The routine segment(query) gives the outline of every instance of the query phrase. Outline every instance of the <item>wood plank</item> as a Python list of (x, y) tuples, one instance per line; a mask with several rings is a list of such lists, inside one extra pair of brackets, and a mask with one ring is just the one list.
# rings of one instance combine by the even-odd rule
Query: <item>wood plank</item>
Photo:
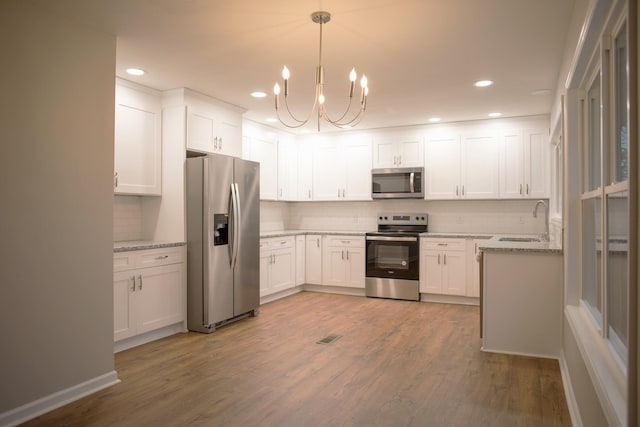
[[(190, 333), (179, 334), (116, 354), (115, 363), (121, 383), (30, 421), (25, 426), (65, 425), (69, 426), (220, 425), (276, 425), (281, 426), (334, 425), (527, 426), (571, 426), (557, 361), (480, 352), (478, 307), (390, 300), (308, 292), (303, 292), (262, 306), (259, 317), (244, 319), (221, 328), (209, 335)], [(327, 345), (315, 343), (330, 334), (339, 334), (341, 338)]]

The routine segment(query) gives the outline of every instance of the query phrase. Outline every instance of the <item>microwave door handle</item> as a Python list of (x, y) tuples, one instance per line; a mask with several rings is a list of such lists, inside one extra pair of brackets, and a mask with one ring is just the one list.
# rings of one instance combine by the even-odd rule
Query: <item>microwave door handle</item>
[(415, 174), (416, 173), (412, 172), (410, 174), (410, 192), (413, 193), (415, 192)]

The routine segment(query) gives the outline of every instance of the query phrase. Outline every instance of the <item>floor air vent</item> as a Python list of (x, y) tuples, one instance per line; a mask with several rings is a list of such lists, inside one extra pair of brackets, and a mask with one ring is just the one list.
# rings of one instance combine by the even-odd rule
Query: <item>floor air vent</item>
[(332, 335), (328, 335), (328, 336), (318, 341), (317, 340), (317, 344), (329, 344), (333, 342), (341, 337), (341, 335), (333, 334)]

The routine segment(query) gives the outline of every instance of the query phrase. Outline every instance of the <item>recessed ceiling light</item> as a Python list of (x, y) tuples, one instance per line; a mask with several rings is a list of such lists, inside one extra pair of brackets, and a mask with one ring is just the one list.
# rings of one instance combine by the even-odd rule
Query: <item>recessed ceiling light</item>
[(492, 85), (494, 82), (490, 80), (481, 80), (476, 82), (473, 84), (477, 87), (486, 87)]
[(493, 113), (489, 113), (488, 116), (493, 118), (498, 117), (499, 117), (503, 114), (499, 112), (491, 112)]
[(127, 68), (126, 71), (129, 75), (137, 76), (141, 76), (145, 74), (145, 71), (141, 69), (137, 68)]
[(427, 120), (430, 122), (437, 122), (441, 121), (441, 118), (439, 117), (432, 117)]
[(270, 117), (268, 118), (266, 118), (265, 121), (270, 123), (274, 123), (278, 121), (276, 118)]
[(252, 92), (250, 95), (255, 98), (263, 98), (267, 96), (268, 95), (264, 92), (260, 91), (254, 91), (256, 92)]

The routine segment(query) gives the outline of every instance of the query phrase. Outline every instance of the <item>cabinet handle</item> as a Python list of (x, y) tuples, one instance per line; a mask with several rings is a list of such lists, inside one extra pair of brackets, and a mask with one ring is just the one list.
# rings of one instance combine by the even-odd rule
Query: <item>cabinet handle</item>
[(337, 196), (339, 199), (340, 197), (340, 189), (338, 189)]
[(438, 254), (438, 266), (440, 264), (440, 260), (441, 256), (442, 255)]
[(478, 249), (478, 245), (477, 243), (473, 246), (475, 246), (474, 253), (478, 254), (477, 253)]
[(448, 243), (439, 243), (436, 245), (441, 246), (448, 246)]
[(349, 260), (349, 252), (347, 249), (346, 254), (346, 259)]
[(446, 260), (447, 258), (445, 253), (443, 256), (444, 261), (443, 264), (446, 265)]
[(402, 157), (400, 154), (398, 157), (398, 165), (401, 165), (402, 163)]
[(154, 258), (157, 260), (167, 259), (168, 257), (168, 255), (163, 255), (165, 256), (158, 256)]
[(311, 199), (311, 191), (309, 188), (308, 193), (308, 198)]
[(222, 137), (219, 137), (218, 142), (218, 146), (219, 150), (222, 150), (222, 145), (223, 141)]
[(394, 157), (393, 164), (396, 165), (397, 165), (397, 156), (394, 155)]
[(456, 196), (459, 196), (459, 187), (460, 186), (456, 185)]
[(466, 195), (465, 194), (465, 187), (466, 186), (462, 185), (462, 196)]
[(281, 241), (280, 244), (281, 245), (287, 244), (289, 242), (285, 241)]
[(114, 175), (114, 188), (117, 188), (118, 186), (118, 172), (115, 172)]
[(526, 194), (529, 195), (529, 184), (526, 184)]
[(136, 283), (135, 276), (133, 276), (131, 277), (133, 284), (133, 285), (131, 289), (132, 292), (135, 292), (136, 288)]
[(138, 288), (141, 292), (143, 284), (142, 281), (142, 276), (141, 273), (138, 277), (139, 281)]
[(317, 240), (317, 247), (320, 248), (320, 238), (315, 239)]
[(523, 185), (521, 184), (520, 183), (519, 190), (520, 195), (524, 194), (523, 193)]
[(345, 198), (346, 196), (346, 191), (344, 188), (342, 191), (342, 197)]
[(271, 255), (272, 259), (272, 264), (275, 264), (276, 263), (276, 259), (275, 254), (273, 254)]
[(341, 251), (342, 256), (341, 259), (344, 260), (344, 250)]

